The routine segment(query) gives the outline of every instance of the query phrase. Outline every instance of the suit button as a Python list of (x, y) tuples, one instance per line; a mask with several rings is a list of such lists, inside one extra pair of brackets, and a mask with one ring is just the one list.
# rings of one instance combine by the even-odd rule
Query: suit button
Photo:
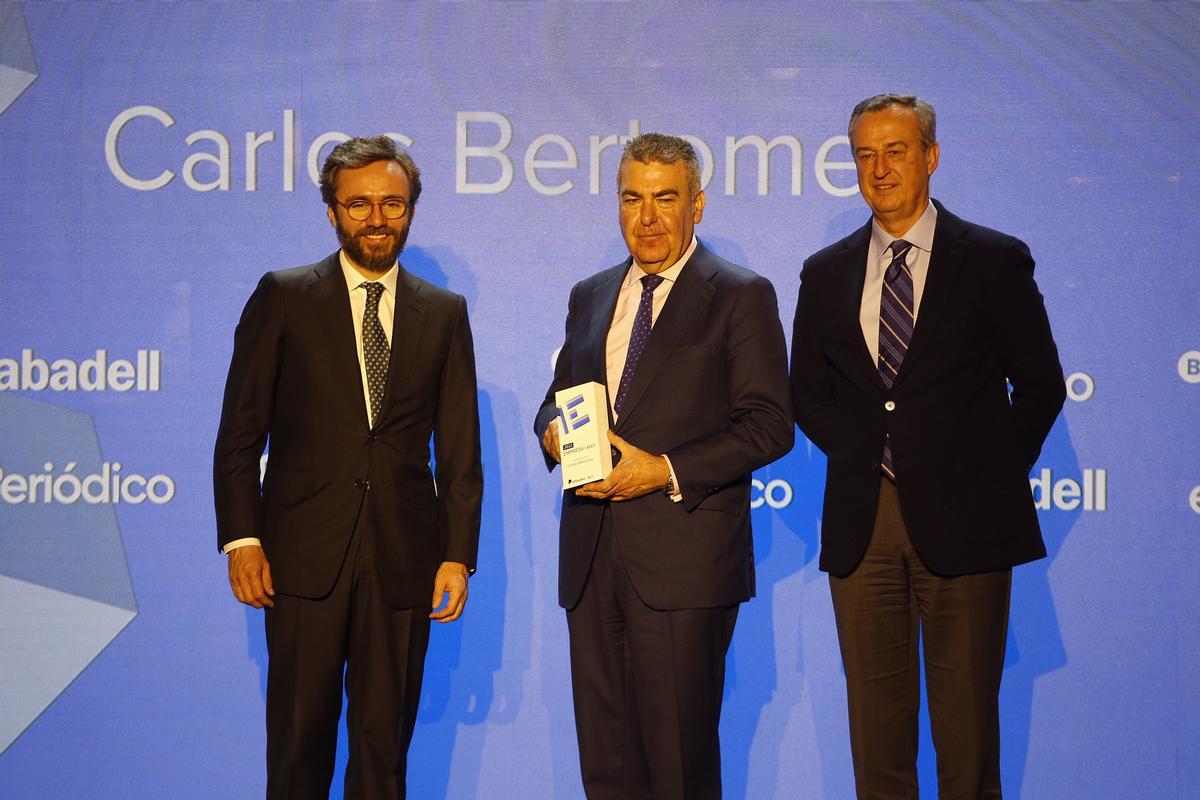
[(364, 488), (368, 483), (363, 479), (356, 479), (354, 484), (356, 488)]
[(884, 409), (889, 412), (894, 411), (896, 407), (896, 403), (890, 400), (885, 402)]
[(368, 435), (368, 441), (372, 442), (376, 441), (378, 435), (374, 432), (370, 432)]

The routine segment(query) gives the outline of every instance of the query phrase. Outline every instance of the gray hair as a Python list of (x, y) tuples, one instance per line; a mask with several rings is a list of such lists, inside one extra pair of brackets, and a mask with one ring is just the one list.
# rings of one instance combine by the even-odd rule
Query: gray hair
[(619, 168), (630, 158), (645, 164), (654, 163), (671, 164), (682, 160), (685, 166), (690, 190), (693, 196), (698, 195), (701, 189), (701, 167), (696, 151), (687, 140), (676, 136), (655, 132), (647, 132), (631, 138), (625, 146), (621, 158)]
[(319, 185), (323, 201), (331, 208), (335, 203), (335, 192), (339, 170), (360, 168), (378, 161), (393, 161), (405, 172), (410, 184), (410, 196), (408, 200), (409, 214), (415, 209), (421, 190), (420, 171), (408, 152), (398, 147), (394, 140), (384, 134), (371, 137), (354, 137), (335, 146), (324, 162), (319, 178)]
[(848, 135), (852, 135), (853, 128), (859, 117), (865, 113), (879, 111), (895, 107), (911, 109), (917, 118), (922, 149), (926, 150), (936, 143), (936, 115), (933, 107), (927, 102), (913, 95), (887, 94), (879, 94), (863, 100), (854, 107), (848, 125)]

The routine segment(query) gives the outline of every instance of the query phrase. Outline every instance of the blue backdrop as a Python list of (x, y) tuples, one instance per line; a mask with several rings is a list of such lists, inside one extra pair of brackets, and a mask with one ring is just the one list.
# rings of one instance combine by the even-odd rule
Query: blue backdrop
[[(261, 272), (316, 260), (337, 247), (311, 176), (332, 143), (345, 134), (391, 133), (410, 143), (426, 186), (403, 262), (409, 270), (467, 296), (476, 337), (486, 482), (480, 564), (464, 621), (434, 631), (410, 780), (413, 798), (580, 798), (562, 611), (555, 605), (558, 475), (546, 475), (530, 428), (559, 343), (570, 285), (623, 257), (613, 184), (621, 135), (659, 129), (693, 136), (706, 162), (708, 204), (699, 235), (712, 249), (773, 279), (789, 331), (802, 258), (866, 221), (843, 132), (853, 102), (880, 91), (915, 91), (939, 109), (942, 157), (933, 192), (950, 210), (1028, 241), (1061, 351), (1071, 397), (1032, 475), (1050, 557), (1017, 570), (1003, 702), (1003, 777), (1009, 795), (1033, 798), (1185, 798), (1200, 784), (1200, 423), (1200, 274), (1195, 268), (1200, 98), (1200, 6), (1188, 3), (986, 4), (136, 4), (0, 2), (0, 798), (250, 798), (262, 794), (264, 654), (261, 614), (233, 601), (214, 539), (209, 463), (235, 320)], [(801, 437), (792, 454), (758, 473), (754, 515), (760, 594), (743, 609), (733, 643), (722, 732), (727, 797), (845, 798), (852, 795), (844, 688), (825, 576), (816, 567), (824, 457)], [(933, 797), (931, 747), (922, 744), (922, 784)]]

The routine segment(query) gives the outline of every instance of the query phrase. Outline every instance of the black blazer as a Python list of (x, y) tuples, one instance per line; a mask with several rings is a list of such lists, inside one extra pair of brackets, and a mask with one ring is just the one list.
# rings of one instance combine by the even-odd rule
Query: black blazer
[[(632, 444), (655, 454), (668, 454), (679, 480), (684, 501), (676, 503), (657, 492), (629, 501), (606, 503), (564, 492), (560, 530), (559, 601), (567, 609), (577, 603), (590, 567), (603, 512), (608, 506), (625, 565), (640, 599), (654, 609), (728, 606), (753, 596), (754, 580), (749, 501), (751, 472), (789, 452), (795, 438), (786, 370), (786, 348), (774, 288), (766, 278), (719, 258), (700, 243), (681, 272), (647, 340), (615, 431)], [(576, 284), (570, 295), (565, 337), (552, 382), (533, 426), (539, 439), (556, 412), (554, 392), (591, 380), (607, 385), (605, 345), (621, 283), (631, 264), (632, 258)], [(548, 469), (556, 464), (547, 456)]]
[[(480, 518), (482, 482), (473, 344), (464, 299), (400, 270), (397, 285), (391, 356), (382, 408), (373, 428), (368, 422), (346, 281), (335, 253), (317, 264), (265, 274), (246, 305), (237, 327), (214, 456), (214, 490), (219, 548), (238, 538), (257, 535), (262, 541), (277, 592), (317, 598), (331, 590), (356, 525), (364, 522), (372, 532), (383, 589), (388, 602), (399, 609), (429, 604), (436, 568), (445, 559), (475, 566)], [(271, 454), (260, 493), (259, 459), (269, 437)], [(436, 455), (437, 488), (429, 467), (431, 435)]]
[(846, 238), (814, 254), (804, 263), (794, 326), (791, 363), (794, 406), (798, 426), (828, 457), (819, 567), (841, 577), (850, 573), (862, 558), (874, 525), (885, 433), (890, 435), (901, 509), (910, 538), (928, 568), (945, 576), (1004, 569), (1046, 555), (1027, 476), (1065, 399), (1064, 379), (1043, 302), (1033, 278), (1034, 262), (1026, 245), (1013, 237), (962, 220), (934, 201), (938, 214), (929, 269), (912, 342), (891, 390), (881, 380), (861, 331), (859, 315), (871, 229), (870, 222)]

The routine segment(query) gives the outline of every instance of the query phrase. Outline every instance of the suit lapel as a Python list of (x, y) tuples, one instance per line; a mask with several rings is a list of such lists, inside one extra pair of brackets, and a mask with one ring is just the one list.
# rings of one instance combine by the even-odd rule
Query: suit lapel
[(899, 384), (912, 371), (913, 366), (928, 347), (939, 320), (950, 303), (953, 287), (960, 270), (963, 258), (962, 225), (961, 220), (934, 201), (938, 212), (930, 261), (912, 338), (894, 384)]
[(384, 419), (402, 389), (418, 350), (421, 338), (426, 322), (426, 313), (430, 301), (421, 294), (419, 283), (400, 266), (397, 281), (389, 364), (384, 397), (380, 406), (379, 419)]
[[(607, 385), (607, 339), (622, 282), (632, 262), (631, 258), (608, 271), (593, 289), (589, 305), (592, 315), (588, 323), (583, 341), (583, 353), (587, 355), (589, 368), (587, 373), (590, 379), (603, 384)], [(617, 387), (609, 387), (610, 403)]]
[(314, 268), (312, 278), (307, 288), (311, 296), (316, 300), (319, 315), (318, 328), (332, 345), (333, 363), (329, 365), (330, 375), (337, 385), (344, 387), (345, 398), (366, 425), (367, 415), (363, 395), (357, 343), (349, 297), (349, 290), (342, 272), (337, 251)]
[(630, 418), (640, 401), (681, 338), (710, 303), (716, 291), (710, 280), (715, 270), (702, 243), (698, 243), (696, 249), (688, 263), (682, 268), (661, 312), (650, 333), (631, 380), (629, 391), (624, 400), (622, 412), (617, 424), (618, 429)]
[(851, 358), (860, 371), (881, 390), (886, 389), (863, 335), (860, 317), (872, 225), (869, 219), (867, 224), (854, 233), (841, 254), (842, 261), (840, 272), (844, 281), (844, 289), (839, 298), (839, 307), (836, 312), (840, 321), (836, 323), (843, 328), (846, 339), (850, 342)]

